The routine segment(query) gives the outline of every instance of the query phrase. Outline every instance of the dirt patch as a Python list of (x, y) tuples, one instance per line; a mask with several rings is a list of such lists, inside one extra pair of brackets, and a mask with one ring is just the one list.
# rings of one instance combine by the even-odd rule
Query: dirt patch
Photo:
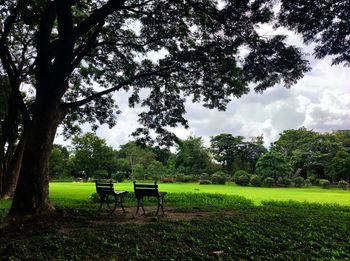
[(210, 218), (210, 216), (214, 216), (218, 215), (225, 216), (233, 216), (235, 213), (232, 211), (222, 211), (218, 212), (214, 211), (204, 211), (182, 212), (175, 208), (167, 208), (164, 215), (160, 213), (157, 217), (155, 215), (157, 208), (155, 207), (145, 207), (146, 215), (140, 214), (136, 215), (136, 208), (131, 207), (129, 208), (125, 208), (126, 212), (125, 214), (120, 210), (116, 210), (114, 213), (102, 212), (99, 217), (94, 223), (97, 225), (99, 224), (112, 223), (128, 223), (143, 224), (160, 220), (179, 221), (186, 221), (199, 218)]

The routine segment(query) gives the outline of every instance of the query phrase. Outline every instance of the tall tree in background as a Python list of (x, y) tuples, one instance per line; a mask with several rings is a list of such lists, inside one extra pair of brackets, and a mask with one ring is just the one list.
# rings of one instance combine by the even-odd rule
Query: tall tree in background
[(244, 141), (244, 137), (240, 136), (235, 137), (230, 134), (221, 134), (216, 136), (211, 137), (211, 144), (210, 149), (213, 154), (215, 160), (221, 163), (225, 167), (228, 174), (233, 174), (234, 169), (241, 169), (253, 173), (255, 172), (255, 166), (259, 158), (267, 151), (263, 144), (263, 136), (258, 136), (253, 138), (249, 141)]
[[(256, 91), (262, 92), (267, 88), (283, 82), (288, 87), (295, 83), (309, 68), (298, 49), (284, 44), (285, 36), (261, 37), (256, 30), (260, 24), (267, 23), (273, 19), (272, 8), (264, 1), (226, 1), (219, 9), (217, 1), (211, 0), (191, 1), (137, 0), (25, 0), (0, 0), (0, 19), (3, 25), (0, 34), (0, 73), (9, 76), (10, 85), (23, 118), (25, 138), (22, 166), (14, 198), (9, 215), (21, 215), (46, 212), (52, 208), (48, 196), (48, 160), (57, 128), (63, 121), (69, 130), (78, 130), (78, 124), (88, 121), (95, 127), (99, 123), (115, 124), (116, 111), (111, 92), (131, 90), (132, 94), (129, 100), (131, 107), (139, 103), (146, 109), (140, 115), (139, 123), (145, 127), (136, 130), (135, 134), (149, 141), (149, 130), (154, 130), (167, 144), (174, 136), (164, 128), (179, 124), (188, 125), (183, 117), (185, 97), (190, 95), (195, 102), (202, 102), (205, 107), (224, 110), (229, 101), (248, 92), (248, 84), (253, 82)], [(29, 108), (18, 93), (21, 83), (28, 83), (32, 90), (34, 101)], [(148, 58), (150, 51), (164, 54), (159, 60), (155, 61)], [(147, 87), (149, 95), (143, 99), (139, 96), (139, 91)], [(101, 87), (96, 90), (92, 87), (95, 82)], [(245, 51), (244, 56), (239, 53), (243, 46)]]
[(267, 150), (263, 145), (263, 136), (258, 136), (253, 138), (249, 141), (244, 142), (239, 148), (240, 169), (243, 169), (251, 173), (254, 173), (255, 171), (256, 164), (258, 160)]
[[(147, 168), (150, 163), (150, 162), (154, 160), (156, 156), (152, 151), (152, 149), (141, 145), (134, 141), (129, 141), (129, 142), (125, 144), (120, 146), (122, 148), (118, 151), (117, 155), (118, 159), (126, 159), (130, 171), (133, 175), (134, 167), (135, 166), (139, 164), (145, 169), (146, 168)], [(137, 169), (141, 169), (139, 165)]]
[(50, 178), (65, 177), (67, 177), (70, 173), (69, 174), (70, 169), (69, 154), (68, 148), (58, 144), (54, 144), (50, 155), (49, 162), (49, 174)]
[(339, 149), (341, 148), (341, 143), (335, 135), (331, 133), (319, 133), (312, 130), (308, 130), (303, 127), (296, 130), (286, 130), (282, 133), (277, 141), (272, 144), (271, 148), (282, 153), (287, 158), (294, 168), (294, 172), (299, 168), (301, 177), (307, 178), (311, 171), (317, 178), (325, 178), (325, 170), (328, 163)]
[(347, 181), (348, 183), (349, 188), (350, 186), (350, 153), (343, 150), (339, 150), (331, 160), (328, 165), (328, 172), (331, 177), (339, 179), (343, 179)]
[(179, 173), (183, 173), (189, 175), (193, 175), (198, 177), (200, 175), (207, 172), (209, 166), (210, 158), (208, 152), (208, 150), (204, 147), (203, 142), (201, 137), (190, 137), (187, 139), (178, 141), (178, 150), (175, 157), (175, 167)]
[(75, 169), (85, 173), (86, 177), (90, 177), (94, 176), (95, 172), (103, 170), (108, 173), (110, 179), (112, 173), (115, 171), (115, 154), (112, 148), (106, 144), (105, 140), (98, 137), (92, 133), (87, 133), (82, 136), (75, 136), (72, 140), (72, 145), (74, 150), (74, 154), (72, 158), (72, 162)]
[(233, 135), (229, 134), (219, 134), (219, 135), (211, 137), (211, 145), (210, 147), (214, 157), (214, 159), (221, 163), (226, 169), (229, 174), (232, 174), (233, 169), (233, 165), (235, 161), (239, 156), (240, 148), (243, 144), (243, 141), (244, 137), (240, 136), (234, 137)]

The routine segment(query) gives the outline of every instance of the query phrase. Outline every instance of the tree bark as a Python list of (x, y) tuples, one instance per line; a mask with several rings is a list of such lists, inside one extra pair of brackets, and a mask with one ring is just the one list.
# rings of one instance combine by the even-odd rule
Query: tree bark
[(21, 163), (23, 156), (24, 147), (25, 143), (25, 138), (23, 133), (22, 136), (17, 146), (16, 147), (15, 152), (10, 161), (8, 168), (6, 169), (6, 173), (3, 173), (2, 187), (2, 191), (0, 193), (1, 198), (5, 199), (12, 198), (14, 194), (16, 187), (21, 167)]
[(52, 211), (54, 209), (49, 200), (49, 187), (48, 166), (48, 162), (53, 143), (58, 125), (63, 120), (65, 113), (60, 108), (57, 102), (55, 105), (50, 100), (41, 105), (36, 104), (35, 112), (32, 121), (28, 126), (26, 140), (24, 147), (22, 164), (16, 189), (9, 215), (15, 217), (22, 217), (27, 215), (40, 214)]

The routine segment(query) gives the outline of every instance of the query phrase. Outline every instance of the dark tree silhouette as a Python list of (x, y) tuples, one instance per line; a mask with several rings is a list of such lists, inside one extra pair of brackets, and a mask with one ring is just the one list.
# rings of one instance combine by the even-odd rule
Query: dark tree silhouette
[(282, 4), (281, 9), (278, 16), (279, 24), (284, 26), (301, 34), (306, 42), (316, 42), (315, 53), (316, 58), (323, 58), (328, 55), (334, 56), (333, 60), (333, 64), (345, 63), (346, 65), (350, 65), (350, 46), (349, 42), (350, 32), (350, 22), (349, 18), (350, 0), (281, 0)]

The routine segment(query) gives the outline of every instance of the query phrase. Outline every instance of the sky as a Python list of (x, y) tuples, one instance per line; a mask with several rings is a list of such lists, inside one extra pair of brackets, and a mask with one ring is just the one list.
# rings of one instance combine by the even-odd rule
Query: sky
[[(288, 129), (296, 129), (303, 126), (321, 132), (326, 132), (336, 130), (350, 129), (350, 68), (343, 65), (331, 66), (331, 57), (327, 57), (321, 60), (317, 60), (312, 57), (314, 44), (304, 45), (300, 37), (291, 32), (284, 30), (275, 31), (269, 27), (261, 28), (263, 33), (275, 34), (281, 32), (288, 35), (287, 42), (302, 48), (313, 69), (288, 90), (280, 84), (267, 90), (262, 94), (256, 93), (252, 90), (247, 94), (239, 99), (235, 99), (228, 104), (226, 112), (207, 109), (200, 104), (193, 104), (189, 98), (186, 104), (186, 112), (185, 116), (189, 124), (188, 130), (182, 127), (171, 129), (180, 139), (186, 139), (189, 135), (202, 137), (205, 145), (210, 146), (210, 137), (223, 133), (229, 133), (235, 136), (254, 137), (262, 134), (264, 138), (264, 143), (267, 147), (278, 138), (280, 133)], [(137, 128), (137, 115), (142, 111), (137, 108), (128, 108), (128, 93), (116, 93), (114, 96), (122, 113), (118, 117), (117, 125), (111, 129), (106, 126), (101, 126), (96, 133), (99, 137), (106, 139), (108, 145), (116, 149), (133, 138), (129, 135)], [(70, 141), (64, 141), (61, 135), (57, 135), (55, 143), (67, 145)], [(88, 126), (83, 126), (83, 132), (91, 131)]]

